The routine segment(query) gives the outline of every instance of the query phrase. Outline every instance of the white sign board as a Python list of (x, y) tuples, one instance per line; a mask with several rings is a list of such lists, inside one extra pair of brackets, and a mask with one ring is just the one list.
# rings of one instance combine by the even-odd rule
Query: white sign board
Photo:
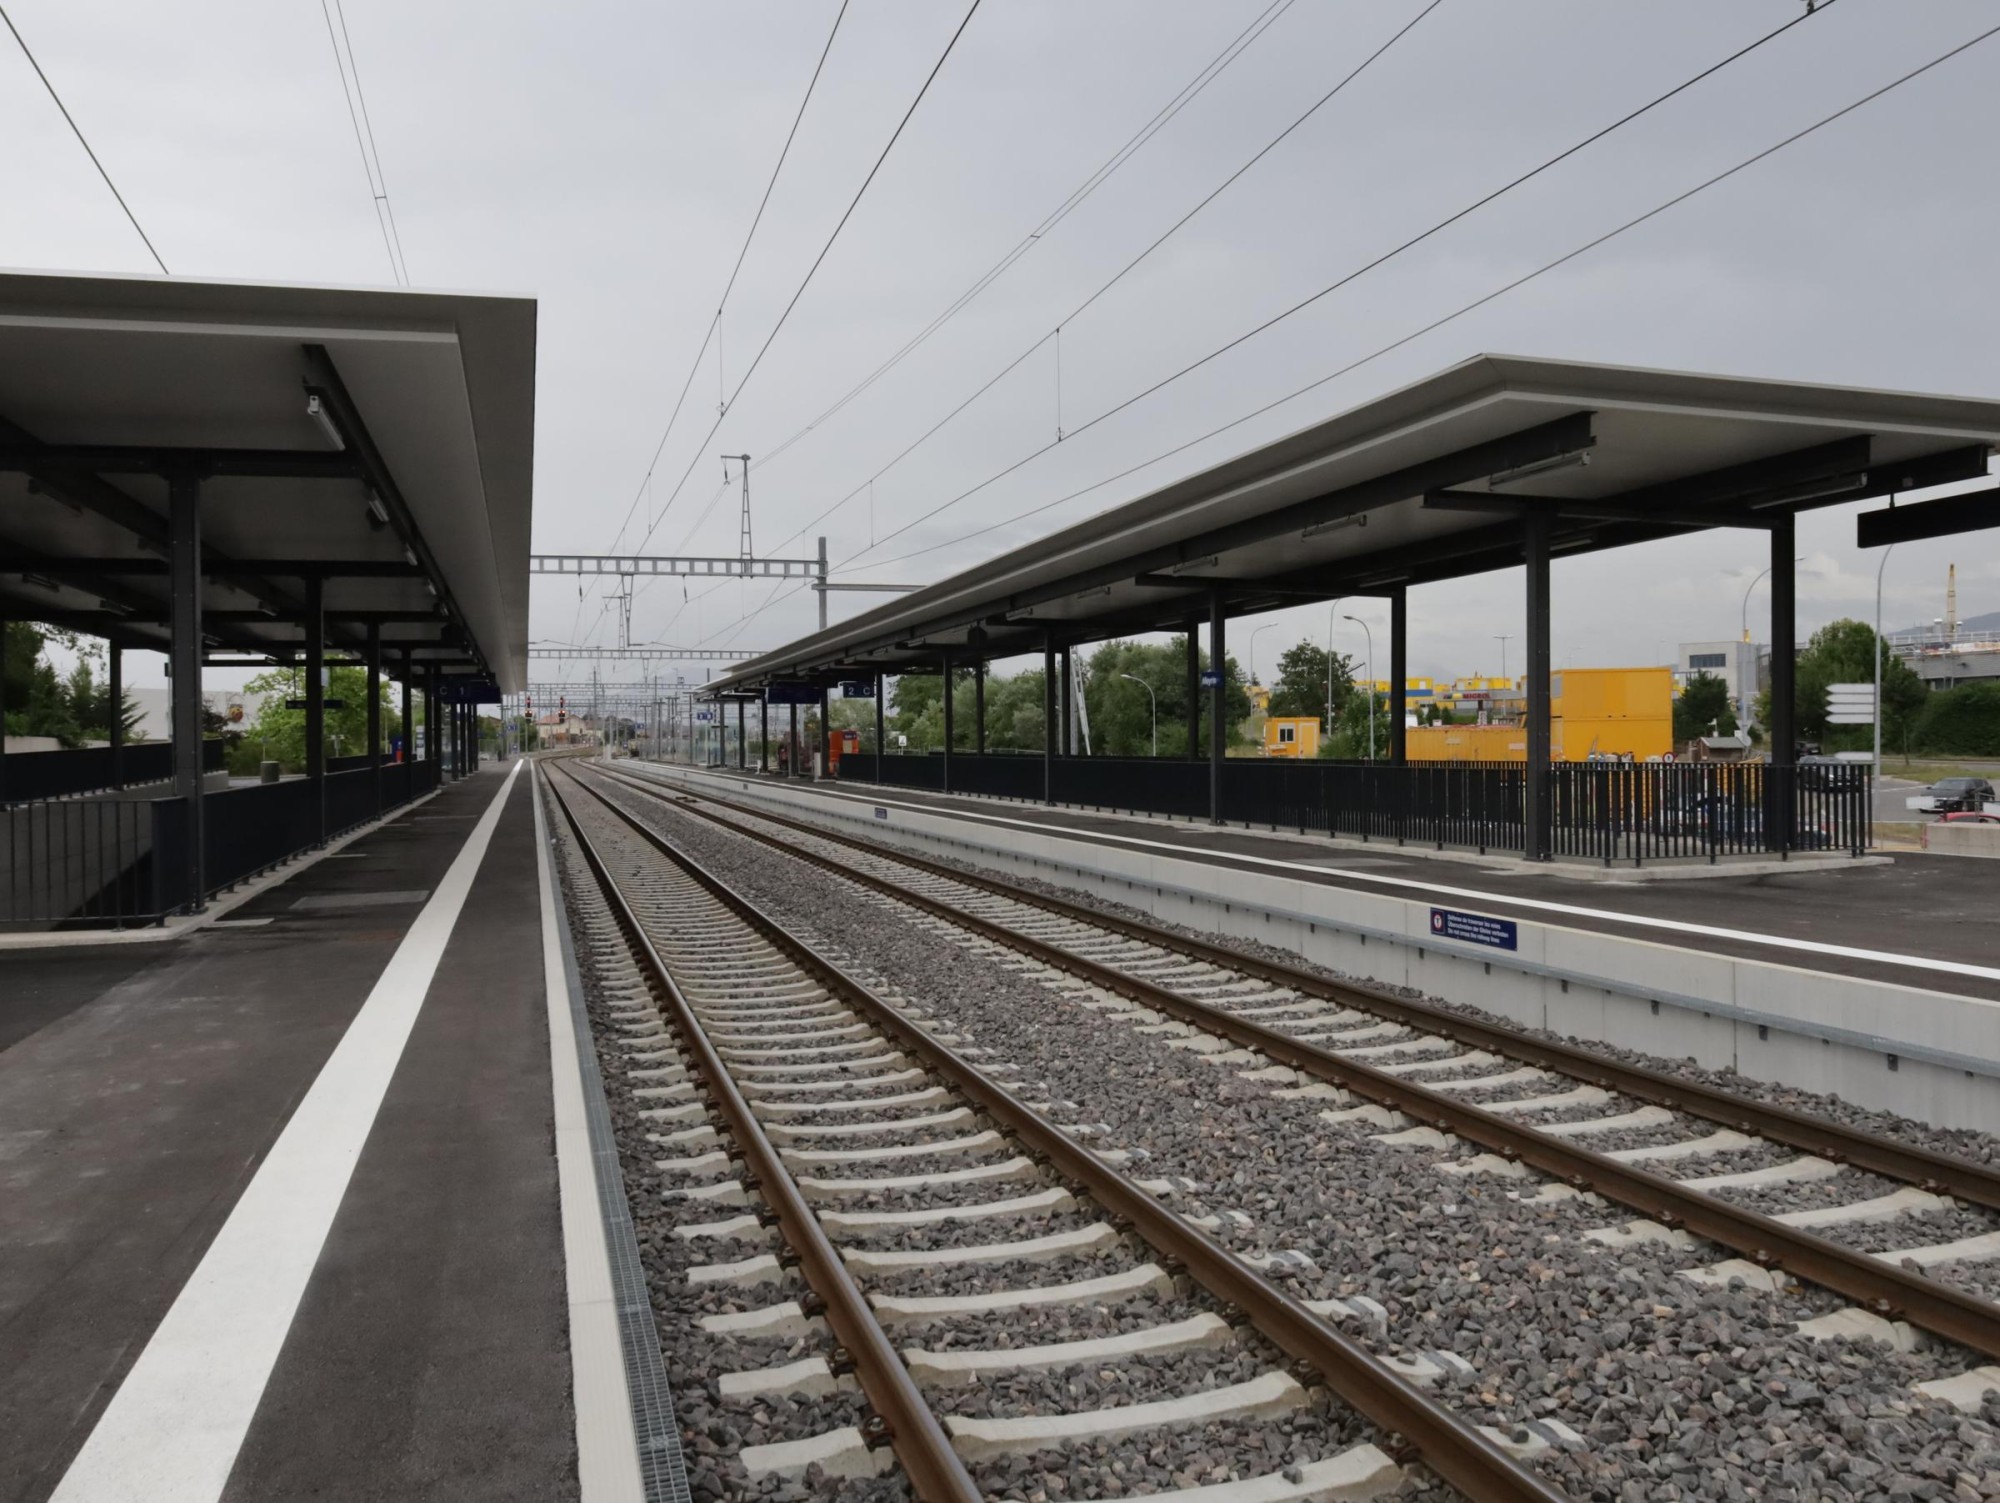
[(1830, 724), (1843, 725), (1871, 724), (1877, 719), (1874, 686), (1869, 683), (1828, 685), (1828, 720)]

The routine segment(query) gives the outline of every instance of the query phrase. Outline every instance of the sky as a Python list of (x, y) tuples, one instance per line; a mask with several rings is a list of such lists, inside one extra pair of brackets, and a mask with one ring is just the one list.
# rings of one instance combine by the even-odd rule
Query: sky
[[(736, 554), (740, 516), (718, 455), (749, 452), (756, 551), (808, 557), (821, 533), (844, 580), (926, 583), (1484, 351), (2000, 398), (1990, 143), (2000, 137), (2000, 36), (1554, 272), (1256, 418), (1110, 483), (1101, 483), (1373, 353), (1971, 39), (2000, 20), (1981, 0), (1831, 0), (1790, 31), (1555, 169), (1084, 433), (1093, 418), (1803, 12), (1801, 0), (1713, 0), (1645, 7), (1576, 0), (1089, 0), (982, 0), (965, 24), (965, 0), (403, 5), (345, 0), (344, 16), (412, 285), (532, 294), (540, 300), (535, 549)], [(220, 0), (173, 8), (107, 0), (9, 0), (10, 15), (173, 274), (358, 285), (395, 280), (320, 3)], [(1680, 642), (1736, 636), (1765, 538), (1721, 531), (1554, 564), (1554, 661), (1559, 667), (1667, 662)], [(157, 269), (10, 37), (0, 38), (0, 266), (88, 271)], [(761, 652), (813, 629), (814, 596), (770, 583), (661, 580), (634, 598), (631, 640)], [(1523, 585), (1517, 569), (1411, 591), (1411, 672), (1447, 678), (1518, 667)], [(2000, 608), (2000, 547), (1979, 533), (1896, 548), (1882, 576), (1886, 626), (1932, 621), (1955, 561), (1962, 615)], [(1852, 504), (1801, 516), (1800, 630), (1873, 611), (1879, 554), (1855, 550)], [(540, 644), (618, 642), (619, 616), (593, 583), (537, 579), (529, 635)], [(1235, 627), (1231, 648), (1267, 679), (1286, 644), (1327, 637), (1329, 611), (1313, 606)], [(1080, 304), (1392, 37), (1350, 83), (1086, 309)], [(1241, 50), (1057, 224), (1045, 222), (1246, 32)], [(881, 379), (842, 400), (1024, 242), (1028, 249)], [(1386, 656), (1386, 602), (1342, 605), (1366, 623)], [(824, 48), (825, 62), (780, 173), (771, 175)], [(770, 196), (719, 320), (717, 307), (768, 184)], [(1334, 646), (1362, 658), (1362, 627), (1334, 620)], [(1024, 352), (1022, 362), (922, 443), (916, 441)], [(1762, 586), (1748, 603), (1751, 635), (1765, 641)], [(835, 594), (836, 619), (880, 598)]]

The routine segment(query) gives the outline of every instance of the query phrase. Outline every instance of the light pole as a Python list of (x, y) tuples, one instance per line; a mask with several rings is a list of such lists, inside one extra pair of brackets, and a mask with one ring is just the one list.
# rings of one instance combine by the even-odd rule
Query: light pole
[(1151, 738), (1152, 756), (1157, 758), (1157, 705), (1156, 696), (1150, 685), (1143, 679), (1127, 673), (1121, 673), (1118, 677), (1138, 683), (1148, 692), (1152, 713), (1152, 731)]
[(1506, 665), (1506, 645), (1511, 639), (1511, 635), (1497, 635), (1495, 639), (1500, 643), (1500, 676), (1503, 681), (1507, 678)]
[(1882, 607), (1883, 577), (1888, 558), (1895, 545), (1891, 544), (1885, 548), (1878, 567), (1876, 597), (1874, 655), (1874, 685), (1873, 770), (1876, 787), (1882, 774), (1882, 660), (1884, 653), (1882, 634)]
[(1249, 664), (1253, 683), (1257, 681), (1256, 648), (1257, 639), (1264, 632), (1275, 628), (1276, 623), (1268, 623), (1254, 629), (1251, 634), (1249, 652)]
[(1335, 597), (1329, 603), (1329, 620), (1326, 655), (1326, 686), (1323, 734), (1327, 739), (1331, 740), (1333, 715), (1332, 694), (1333, 644), (1334, 623), (1341, 597)]
[[(1753, 577), (1746, 589), (1742, 605), (1741, 622), (1742, 642), (1747, 645), (1751, 640), (1747, 617), (1748, 605), (1756, 586), (1770, 574), (1772, 566), (1767, 566)], [(1750, 685), (1741, 695), (1740, 714), (1741, 730), (1747, 742), (1751, 721), (1751, 703), (1757, 675), (1753, 664), (1748, 678)], [(1794, 557), (1793, 563), (1803, 562), (1803, 556)]]
[(1351, 615), (1344, 617), (1363, 628), (1367, 643), (1366, 674), (1369, 683), (1367, 712), (1369, 736), (1369, 759), (1371, 763), (1375, 758), (1374, 715), (1375, 705), (1375, 696), (1372, 673), (1372, 632), (1366, 623)]

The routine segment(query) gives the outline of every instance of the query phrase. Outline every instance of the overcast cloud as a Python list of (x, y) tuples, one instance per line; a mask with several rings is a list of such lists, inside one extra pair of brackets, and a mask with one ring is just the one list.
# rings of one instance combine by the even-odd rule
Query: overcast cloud
[[(1376, 350), (1977, 34), (1996, 19), (1980, 0), (1842, 0), (1678, 100), (1424, 246), (872, 552), (868, 544), (1085, 421), (1795, 14), (1799, 0), (1606, 5), (1600, 0), (1445, 0), (1371, 69), (1062, 334), (1061, 414), (1048, 346), (875, 484), (819, 527), (851, 577), (928, 581), (1483, 350), (2000, 397), (1991, 144), (2000, 137), (2000, 38), (1563, 270), (1235, 430), (1065, 505), (965, 542), (962, 536), (1104, 479)], [(769, 454), (895, 351), (1044, 217), (1262, 11), (1270, 0), (985, 0), (832, 252), (712, 442), (719, 374), (712, 350), (648, 487), (647, 467), (827, 34), (837, 3), (409, 5), (345, 0), (412, 280), (420, 286), (534, 293), (541, 300), (536, 547), (608, 550), (633, 503), (651, 551), (736, 552), (736, 502), (717, 498), (721, 451)], [(10, 12), (175, 274), (353, 284), (391, 281), (318, 0), (156, 5), (13, 0)], [(757, 545), (766, 552), (852, 490), (1031, 343), (1421, 8), (1421, 3), (1299, 1), (1103, 187), (915, 355), (752, 477)], [(722, 323), (721, 380), (739, 379), (965, 11), (942, 0), (853, 0)], [(1678, 641), (1733, 636), (1764, 539), (1725, 532), (1556, 564), (1554, 630), (1557, 665), (1665, 662)], [(140, 272), (150, 261), (11, 41), (0, 40), (0, 262), (19, 267)], [(811, 629), (814, 597), (761, 583), (646, 588), (633, 609), (634, 639), (763, 650)], [(1498, 670), (1497, 636), (1521, 631), (1519, 573), (1413, 591), (1411, 669), (1441, 676)], [(2000, 549), (1981, 534), (1896, 549), (1886, 573), (1890, 626), (1937, 617), (1953, 560), (1964, 614), (2000, 608)], [(1872, 611), (1877, 558), (1854, 549), (1851, 505), (1802, 517), (1801, 628)], [(615, 643), (618, 624), (593, 587), (537, 582), (531, 637)], [(1268, 616), (1256, 666), (1327, 623), (1324, 608)], [(1386, 606), (1349, 608), (1384, 633)]]

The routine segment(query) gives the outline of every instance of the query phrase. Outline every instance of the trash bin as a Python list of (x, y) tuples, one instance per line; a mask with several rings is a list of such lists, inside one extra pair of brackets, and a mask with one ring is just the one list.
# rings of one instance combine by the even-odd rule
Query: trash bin
[(260, 782), (264, 784), (274, 784), (280, 781), (281, 771), (280, 763), (275, 760), (266, 760), (260, 761)]

